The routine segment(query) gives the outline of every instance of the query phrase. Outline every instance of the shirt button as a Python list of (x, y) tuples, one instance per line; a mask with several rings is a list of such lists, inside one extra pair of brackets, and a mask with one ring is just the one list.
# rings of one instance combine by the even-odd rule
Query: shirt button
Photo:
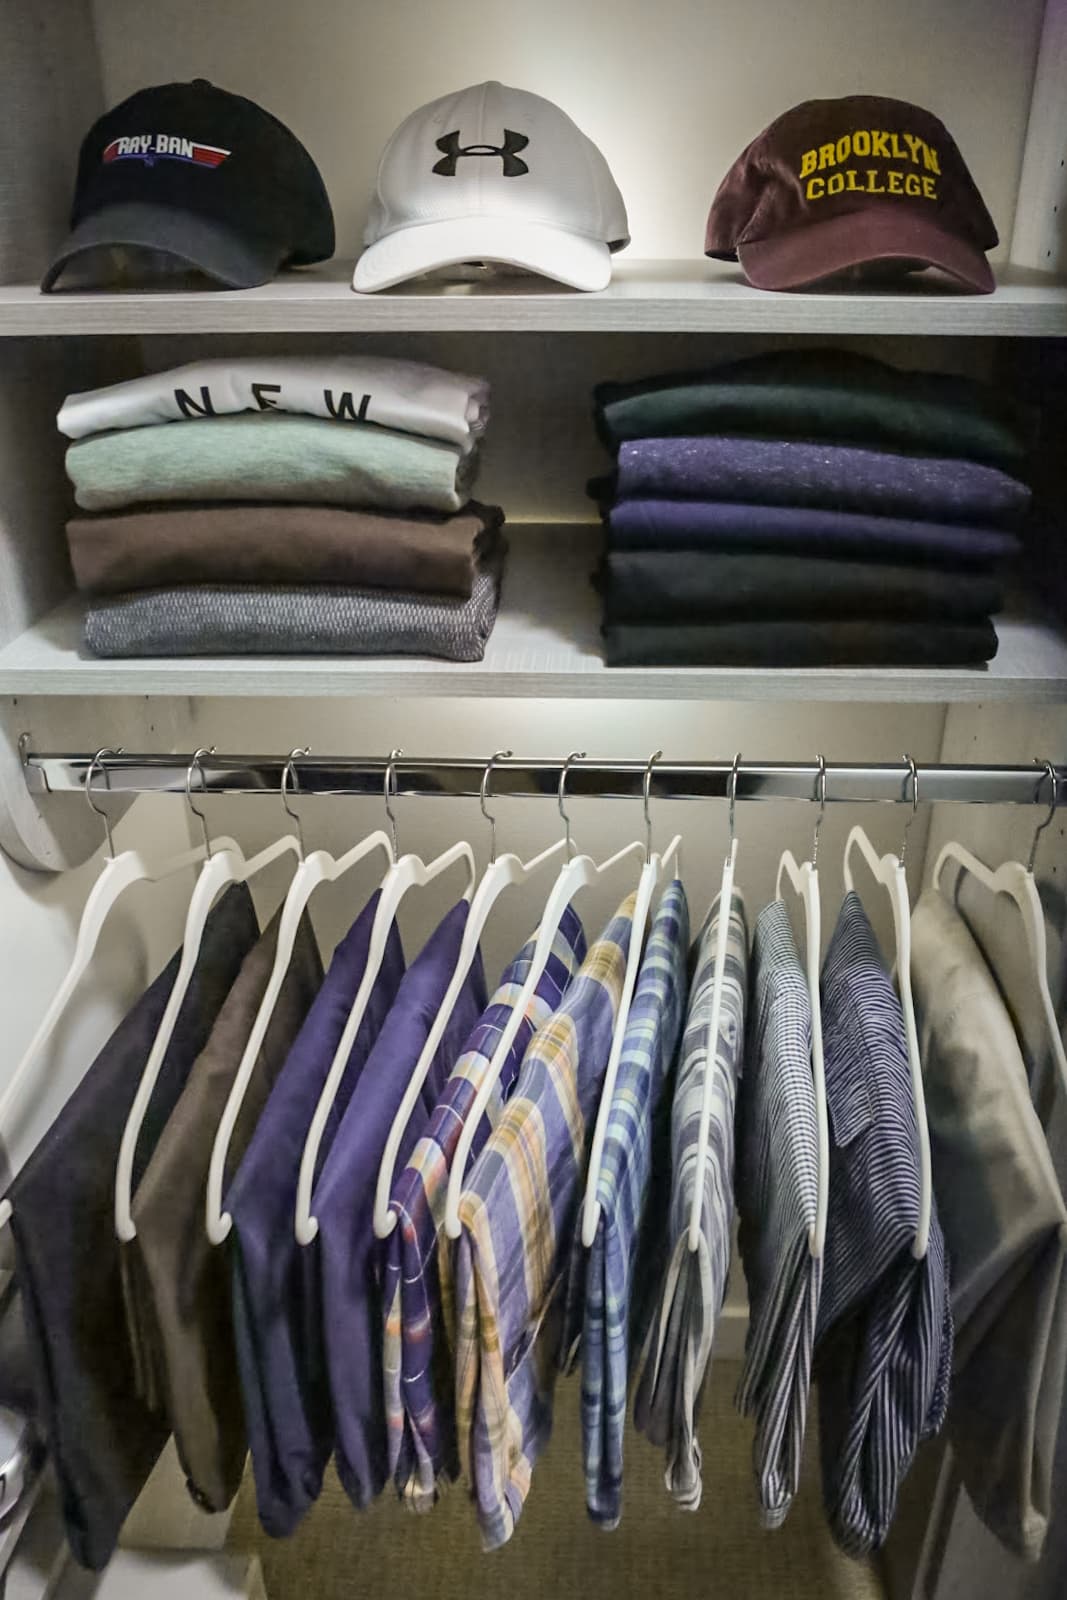
[(188, 1492), (195, 1505), (204, 1512), (214, 1515), (214, 1509), (206, 1496), (193, 1481), (187, 1478), (186, 1483)]

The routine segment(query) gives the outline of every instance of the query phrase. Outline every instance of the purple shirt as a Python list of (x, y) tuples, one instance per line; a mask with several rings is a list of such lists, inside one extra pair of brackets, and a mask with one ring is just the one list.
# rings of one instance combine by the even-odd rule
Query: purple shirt
[(687, 438), (640, 439), (623, 443), (619, 449), (617, 489), (618, 497), (660, 497), (703, 500), (743, 501), (774, 505), (817, 506), (927, 520), (1014, 525), (1030, 505), (1030, 489), (995, 467), (960, 459), (946, 459), (819, 443), (719, 436)]
[[(297, 1180), (306, 1134), (363, 974), (379, 893), (375, 893), (335, 952), (327, 976), (282, 1069), (225, 1199), (233, 1221), (234, 1317), (239, 1366), (260, 1521), (269, 1535), (288, 1536), (319, 1495), (333, 1443), (333, 1428), (323, 1346), (319, 1241), (304, 1249), (296, 1243), (294, 1228)], [(385, 954), (320, 1145), (320, 1163), (329, 1151), (362, 1070), (398, 990), (405, 968), (402, 948), (395, 922), (390, 930)]]
[(1023, 547), (1016, 536), (997, 529), (925, 521), (814, 506), (773, 506), (714, 500), (640, 499), (617, 500), (608, 513), (609, 547), (614, 550), (654, 550), (658, 551), (727, 550), (775, 551), (955, 567), (983, 567), (1017, 555)]
[[(335, 1465), (352, 1503), (362, 1510), (383, 1490), (389, 1474), (382, 1362), (382, 1244), (373, 1234), (373, 1198), (383, 1149), (406, 1087), (455, 972), (470, 907), (465, 899), (450, 910), (406, 973), (354, 1091), (315, 1189), (312, 1209), (320, 1228), (325, 1349), (336, 1434)], [(397, 1163), (405, 1164), (471, 1031), (487, 1002), (486, 987), (480, 952), (462, 987), (401, 1142)]]

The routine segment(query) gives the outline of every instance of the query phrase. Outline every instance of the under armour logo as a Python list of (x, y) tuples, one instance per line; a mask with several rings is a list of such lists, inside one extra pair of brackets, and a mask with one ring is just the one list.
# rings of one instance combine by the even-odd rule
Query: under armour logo
[(458, 159), (466, 157), (488, 157), (499, 156), (502, 160), (504, 177), (514, 177), (527, 174), (530, 167), (516, 154), (529, 144), (529, 137), (505, 128), (503, 145), (477, 144), (464, 147), (460, 143), (460, 134), (458, 130), (443, 136), (436, 141), (437, 148), (443, 152), (443, 158), (432, 167), (433, 174), (455, 177)]

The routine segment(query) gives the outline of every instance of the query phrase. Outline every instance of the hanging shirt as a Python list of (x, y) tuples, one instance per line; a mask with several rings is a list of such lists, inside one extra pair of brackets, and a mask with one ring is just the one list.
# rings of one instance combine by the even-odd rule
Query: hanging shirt
[(635, 896), (630, 894), (588, 954), (561, 1005), (532, 1039), (512, 1096), (471, 1171), (460, 1202), (461, 1232), (454, 1259), (456, 1302), (456, 1417), (460, 1464), (471, 1486), (484, 1547), (493, 1549), (510, 1539), (528, 1493), (533, 1466), (550, 1437), (552, 1396), (560, 1344), (561, 1284), (565, 1278), (586, 1156), (586, 1140), (606, 1068), (632, 934)]
[[(701, 931), (672, 1108), (671, 1149), (670, 1252), (655, 1319), (646, 1339), (634, 1409), (634, 1424), (667, 1453), (666, 1485), (683, 1509), (697, 1510), (702, 1496), (701, 1451), (696, 1431), (702, 1390), (710, 1363), (715, 1324), (726, 1294), (733, 1220), (734, 1108), (744, 1037), (748, 939), (743, 900), (734, 894), (725, 930), (727, 947), (717, 1049), (709, 1060), (708, 1040), (721, 907), (717, 896)], [(706, 1075), (713, 1074), (707, 1157), (703, 1172), (697, 1170), (697, 1153)], [(688, 1233), (694, 1193), (701, 1192), (699, 1240), (695, 1252), (688, 1249)]]
[[(301, 1248), (294, 1234), (298, 1173), (309, 1126), (364, 973), (379, 894), (375, 893), (334, 953), (327, 976), (278, 1077), (226, 1197), (225, 1208), (233, 1220), (233, 1310), (239, 1369), (260, 1522), (271, 1536), (288, 1536), (319, 1495), (334, 1436), (323, 1340), (319, 1240)], [(395, 921), (320, 1144), (320, 1163), (325, 1160), (353, 1090), (397, 992), (405, 968), (402, 948)]]
[[(35, 1362), (38, 1403), (58, 1484), (67, 1539), (78, 1563), (100, 1571), (113, 1553), (121, 1527), (169, 1436), (169, 1424), (142, 1401), (132, 1383), (136, 1363), (123, 1311), (122, 1250), (113, 1225), (115, 1172), (124, 1128), (180, 966), (179, 952), (112, 1034), (10, 1188), (16, 1267)], [(197, 960), (140, 1132), (132, 1170), (136, 1187), (258, 930), (249, 891), (242, 884), (229, 886), (207, 918)]]
[[(407, 972), (351, 1098), (316, 1186), (312, 1208), (320, 1227), (325, 1345), (336, 1432), (335, 1464), (343, 1486), (357, 1508), (364, 1509), (383, 1490), (389, 1474), (382, 1354), (383, 1246), (373, 1233), (373, 1198), (383, 1149), (404, 1093), (455, 972), (471, 905), (464, 899), (448, 912)], [(487, 1000), (484, 972), (479, 952), (463, 984), (402, 1139), (397, 1160), (405, 1162), (426, 1125), (440, 1092)]]
[[(442, 1091), (426, 1129), (394, 1182), (390, 1205), (397, 1222), (385, 1246), (383, 1358), (390, 1472), (403, 1501), (414, 1510), (427, 1510), (435, 1503), (439, 1483), (459, 1475), (454, 1409), (455, 1379), (452, 1355), (454, 1321), (451, 1246), (442, 1236), (449, 1172), (460, 1136), (500, 1039), (529, 975), (536, 939), (533, 935), (506, 971)], [(557, 1007), (586, 954), (585, 936), (576, 911), (568, 906), (559, 925), (548, 960), (524, 1012), (471, 1147), (475, 1158), (501, 1116), (531, 1038)]]
[(1053, 1464), (1067, 1378), (1067, 1211), (1039, 1118), (1031, 1101), (1024, 1057), (997, 985), (962, 917), (934, 890), (919, 900), (912, 917), (912, 976), (919, 1028), (936, 1195), (952, 1268), (952, 1303), (956, 1334), (953, 1384), (947, 1427), (955, 1465), (978, 1517), (1014, 1555), (1035, 1562), (1041, 1555), (1053, 1506)]
[[(132, 1300), (141, 1302), (142, 1396), (170, 1422), (190, 1493), (202, 1510), (224, 1512), (238, 1490), (248, 1450), (234, 1340), (229, 1251), (212, 1246), (205, 1229), (204, 1199), (214, 1138), (273, 968), (281, 909), (246, 957), (135, 1192), (131, 1208), (137, 1235), (126, 1255)], [(301, 919), (289, 964), (229, 1143), (230, 1170), (239, 1162), (265, 1101), (321, 983), (322, 965), (309, 922)]]
[(593, 1520), (611, 1529), (619, 1523), (622, 1501), (623, 1433), (629, 1375), (630, 1324), (643, 1321), (641, 1299), (649, 1287), (648, 1255), (662, 1218), (646, 1211), (656, 1123), (661, 1103), (669, 1107), (664, 1090), (675, 1064), (686, 998), (686, 967), (689, 944), (689, 913), (684, 887), (675, 879), (662, 895), (641, 964), (624, 1035), (597, 1181), (600, 1218), (585, 1264), (584, 1323), (582, 1337), (582, 1427), (587, 1509)]
[(763, 1526), (774, 1529), (783, 1523), (799, 1486), (823, 1268), (809, 1248), (818, 1207), (818, 1131), (811, 1057), (812, 1018), (809, 992), (784, 904), (775, 900), (760, 913), (755, 926), (753, 1004), (746, 1064), (739, 1091), (737, 1137), (739, 1237), (750, 1310), (744, 1362), (736, 1401), (741, 1412), (757, 1419), (754, 1460)]
[(824, 1273), (816, 1346), (824, 1500), (833, 1536), (846, 1552), (858, 1556), (882, 1545), (893, 1519), (898, 1491), (921, 1440), (939, 1431), (946, 1413), (952, 1357), (952, 1325), (945, 1248), (935, 1202), (932, 1207), (928, 1252), (920, 1262), (911, 1255), (919, 1213), (919, 1182), (914, 1101), (901, 1006), (858, 895), (847, 894), (823, 967), (821, 992), (826, 1084), (830, 1138), (830, 1187)]

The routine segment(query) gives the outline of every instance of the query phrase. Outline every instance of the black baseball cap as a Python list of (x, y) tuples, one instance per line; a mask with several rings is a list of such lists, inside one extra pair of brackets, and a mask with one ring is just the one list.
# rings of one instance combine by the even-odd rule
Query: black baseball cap
[(304, 146), (278, 119), (252, 101), (199, 79), (142, 89), (102, 116), (85, 136), (80, 153), (69, 235), (43, 276), (42, 290), (51, 290), (66, 266), (76, 260), (94, 276), (92, 252), (115, 247), (161, 253), (175, 263), (198, 270), (228, 288), (248, 288), (268, 282), (282, 266), (307, 264), (331, 257), (336, 245), (332, 210), (320, 173)]

